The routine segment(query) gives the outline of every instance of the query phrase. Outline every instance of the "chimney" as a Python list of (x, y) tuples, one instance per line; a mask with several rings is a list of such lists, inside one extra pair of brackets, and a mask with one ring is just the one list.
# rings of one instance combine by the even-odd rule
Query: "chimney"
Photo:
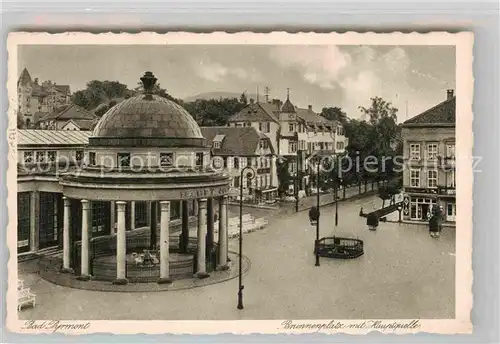
[(453, 98), (454, 96), (454, 90), (452, 89), (448, 89), (447, 92), (447, 100), (449, 100)]
[(308, 105), (309, 112), (310, 111), (312, 111), (312, 105)]

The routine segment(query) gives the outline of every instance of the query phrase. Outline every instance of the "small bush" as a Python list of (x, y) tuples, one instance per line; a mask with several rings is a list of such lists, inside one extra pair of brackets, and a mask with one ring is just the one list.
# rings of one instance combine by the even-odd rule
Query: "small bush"
[(367, 225), (373, 227), (377, 227), (379, 223), (379, 220), (376, 214), (375, 214), (372, 213), (367, 216)]

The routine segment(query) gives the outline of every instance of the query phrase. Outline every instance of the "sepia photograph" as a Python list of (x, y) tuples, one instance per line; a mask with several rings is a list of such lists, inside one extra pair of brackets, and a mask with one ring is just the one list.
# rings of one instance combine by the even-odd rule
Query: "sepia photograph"
[(9, 38), (9, 134), (10, 144), (9, 215), (9, 314), (23, 330), (91, 331), (93, 321), (195, 321), (272, 320), (275, 331), (423, 331), (423, 320), (459, 320), (453, 331), (470, 331), (472, 225), (470, 221), (472, 178), (470, 163), (472, 148), (472, 36), (456, 34), (439, 36), (375, 34), (354, 39), (294, 39), (294, 33), (268, 40), (250, 36), (249, 42), (224, 33), (220, 38), (195, 34), (173, 35), (170, 41), (137, 35), (74, 35), (26, 34)]

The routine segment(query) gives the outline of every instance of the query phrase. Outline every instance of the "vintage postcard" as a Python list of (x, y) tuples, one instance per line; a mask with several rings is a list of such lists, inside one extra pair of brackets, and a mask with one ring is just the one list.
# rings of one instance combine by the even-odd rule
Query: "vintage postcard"
[(7, 304), (7, 326), (12, 332), (85, 334), (98, 332), (130, 334), (303, 333), (468, 333), (472, 332), (472, 201), (473, 167), (478, 164), (472, 156), (473, 40), (472, 33), (297, 33), (186, 33), (94, 34), (77, 32), (61, 34), (35, 33), (11, 33), (8, 38), (9, 151), (8, 182), (9, 225), (6, 233), (10, 252)]

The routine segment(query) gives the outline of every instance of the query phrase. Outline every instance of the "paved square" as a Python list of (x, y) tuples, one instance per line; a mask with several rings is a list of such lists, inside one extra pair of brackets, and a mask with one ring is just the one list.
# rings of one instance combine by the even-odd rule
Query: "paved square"
[[(455, 306), (455, 229), (445, 228), (440, 239), (430, 239), (427, 228), (421, 225), (390, 223), (381, 223), (377, 231), (369, 231), (365, 223), (366, 219), (358, 216), (360, 207), (370, 209), (381, 202), (376, 196), (339, 204), (339, 227), (333, 228), (334, 206), (322, 208), (321, 223), (321, 237), (336, 235), (357, 237), (364, 240), (365, 254), (359, 258), (345, 261), (322, 258), (320, 267), (314, 267), (313, 243), (316, 229), (309, 224), (307, 211), (272, 219), (268, 227), (244, 236), (244, 253), (251, 261), (250, 271), (244, 277), (244, 310), (237, 310), (238, 279), (200, 288), (167, 292), (133, 293), (98, 292), (66, 288), (51, 284), (32, 274), (24, 274), (20, 276), (37, 296), (37, 307), (20, 311), (20, 319), (157, 320), (307, 319), (414, 318), (453, 318)], [(230, 240), (230, 250), (237, 251), (237, 240)]]

